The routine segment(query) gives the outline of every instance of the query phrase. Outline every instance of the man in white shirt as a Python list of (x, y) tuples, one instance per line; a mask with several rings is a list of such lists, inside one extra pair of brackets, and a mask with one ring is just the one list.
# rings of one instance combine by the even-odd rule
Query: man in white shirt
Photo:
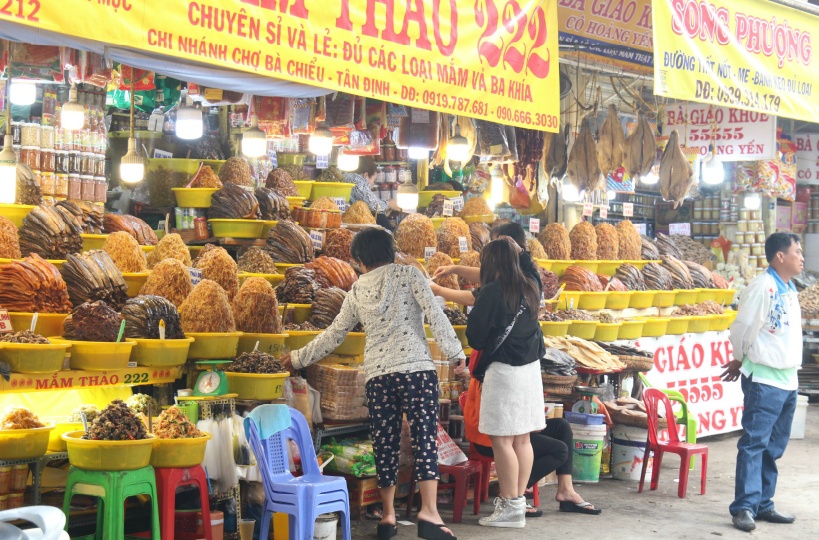
[(797, 372), (802, 362), (801, 312), (796, 291), (791, 279), (803, 271), (804, 259), (799, 237), (789, 233), (775, 233), (766, 240), (765, 249), (769, 268), (752, 280), (742, 294), (736, 319), (729, 331), (735, 359), (729, 363), (722, 377), (728, 383), (740, 378), (744, 395), (743, 434), (739, 440), (735, 485), (735, 499), (729, 508), (734, 526), (748, 533), (755, 529), (755, 519), (776, 523), (792, 523), (796, 517), (776, 511), (773, 500), (778, 474), (776, 462), (784, 453), (788, 442), (797, 398), (798, 379)]

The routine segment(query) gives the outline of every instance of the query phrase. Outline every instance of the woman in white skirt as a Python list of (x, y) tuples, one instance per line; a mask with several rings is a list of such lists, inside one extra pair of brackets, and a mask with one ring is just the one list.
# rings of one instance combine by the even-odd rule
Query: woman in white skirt
[(522, 271), (513, 242), (497, 240), (486, 245), (481, 252), (481, 287), (476, 294), (475, 304), (469, 316), (466, 334), (471, 349), (483, 351), (479, 365), (470, 367), (475, 378), (483, 381), (480, 409), (479, 431), (490, 436), (500, 488), (500, 496), (495, 501), (495, 512), (478, 522), (485, 526), (521, 528), (525, 526), (526, 505), (524, 494), (532, 467), (533, 455), (529, 434), (545, 428), (543, 391), (539, 360), (545, 351), (538, 315), (541, 291), (538, 282)]

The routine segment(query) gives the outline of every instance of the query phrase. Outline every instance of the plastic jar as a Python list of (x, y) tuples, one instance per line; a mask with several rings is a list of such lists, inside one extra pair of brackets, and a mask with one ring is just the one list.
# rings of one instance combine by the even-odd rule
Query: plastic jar
[(751, 210), (750, 213), (750, 219), (755, 221), (761, 219), (761, 211), (759, 210)]
[(25, 491), (29, 472), (29, 464), (22, 464), (20, 465), (16, 465), (11, 468), (11, 474), (10, 489), (14, 492), (21, 492)]
[(31, 123), (24, 123), (21, 127), (21, 140), (20, 144), (24, 147), (31, 146), (39, 148), (40, 146), (41, 127), (39, 124)]
[(104, 176), (98, 176), (94, 178), (94, 184), (95, 191), (94, 202), (103, 203), (103, 204), (107, 202), (107, 184), (106, 180)]
[(77, 201), (81, 200), (82, 190), (82, 186), (80, 176), (76, 174), (69, 175), (61, 175), (66, 177), (67, 185), (67, 199)]
[(40, 136), (40, 148), (45, 149), (54, 149), (55, 145), (55, 131), (53, 126), (42, 126)]
[(735, 236), (735, 243), (740, 244), (742, 244), (747, 243), (745, 239), (746, 237), (746, 233), (742, 232), (737, 232)]
[(93, 202), (95, 197), (95, 185), (93, 176), (87, 175), (80, 175), (81, 185), (81, 200), (91, 202)]
[(54, 183), (54, 194), (55, 198), (59, 198), (63, 199), (67, 198), (68, 190), (68, 175), (60, 174), (62, 175), (54, 175), (55, 180)]
[(90, 152), (83, 152), (80, 156), (80, 174), (85, 175), (94, 175), (95, 171), (95, 155)]
[(8, 509), (21, 508), (24, 504), (24, 495), (23, 491), (18, 493), (9, 493), (7, 501)]
[(33, 146), (21, 146), (20, 161), (25, 164), (32, 169), (40, 169), (40, 151), (39, 147)]
[(5, 466), (0, 468), (0, 494), (4, 495), (9, 493), (10, 489), (11, 481), (11, 467)]
[(752, 255), (760, 256), (764, 256), (765, 254), (765, 248), (764, 244), (753, 244), (751, 250)]
[(749, 221), (741, 220), (737, 222), (737, 230), (740, 232), (746, 232), (750, 229), (748, 229), (748, 225)]
[(739, 211), (739, 218), (746, 221), (751, 219), (750, 217), (751, 211), (749, 210), (745, 210), (745, 209)]
[(740, 247), (740, 255), (750, 256), (751, 254), (751, 245), (749, 244), (742, 244)]
[(8, 495), (3, 494), (5, 495), (0, 495), (0, 510), (4, 510), (8, 509)]
[(69, 174), (81, 174), (81, 152), (74, 150), (68, 152), (68, 170)]
[(55, 182), (56, 182), (55, 174), (51, 172), (40, 172), (37, 178), (41, 189), (42, 195), (52, 195), (52, 196), (56, 194)]
[(53, 173), (56, 172), (56, 160), (55, 151), (52, 149), (43, 149), (40, 153), (40, 167), (41, 171), (45, 172), (49, 172)]
[(765, 231), (759, 231), (755, 233), (756, 241), (757, 243), (764, 244), (766, 240), (766, 236), (764, 232)]
[(12, 144), (17, 146), (21, 145), (22, 137), (22, 123), (18, 122), (13, 122), (11, 128), (12, 140)]
[(68, 152), (64, 150), (56, 150), (54, 154), (55, 168), (55, 172), (59, 174), (68, 174)]

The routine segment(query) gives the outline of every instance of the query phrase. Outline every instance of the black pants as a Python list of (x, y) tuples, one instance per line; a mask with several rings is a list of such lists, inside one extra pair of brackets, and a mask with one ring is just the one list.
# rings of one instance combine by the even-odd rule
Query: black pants
[(416, 481), (435, 480), (439, 479), (437, 458), (438, 398), (437, 386), (438, 382), (436, 370), (410, 373), (392, 373), (370, 379), (366, 385), (366, 390), (370, 415), (370, 428), (378, 480), (378, 487), (383, 488), (397, 484), (397, 477), (403, 416), (406, 415), (410, 428)]
[[(546, 428), (540, 432), (530, 434), (530, 440), (532, 445), (534, 458), (531, 474), (526, 488), (531, 487), (542, 478), (554, 471), (559, 475), (570, 475), (572, 471), (572, 454), (571, 449), (573, 434), (569, 422), (562, 418), (546, 419)], [(493, 448), (475, 444), (476, 449), (482, 456), (493, 457)]]

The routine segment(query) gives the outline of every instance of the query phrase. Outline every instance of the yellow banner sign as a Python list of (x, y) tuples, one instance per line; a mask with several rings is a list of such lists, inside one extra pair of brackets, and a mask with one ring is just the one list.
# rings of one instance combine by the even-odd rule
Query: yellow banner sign
[(165, 0), (72, 0), (17, 2), (0, 11), (0, 20), (204, 63), (428, 109), (554, 132), (559, 128), (559, 89), (557, 0), (216, 0), (173, 2)]
[(653, 52), (652, 33), (652, 0), (558, 0), (558, 15), (560, 30), (559, 43), (564, 46), (576, 46), (578, 55), (592, 62), (608, 65), (634, 72), (650, 73), (652, 69)]
[(655, 50), (655, 94), (675, 98), (719, 105), (791, 118), (810, 119), (819, 117), (819, 103), (813, 93), (813, 85), (819, 82), (819, 59), (813, 59), (812, 37), (819, 36), (819, 18), (787, 7), (763, 0), (747, 0), (740, 2), (725, 0), (659, 0), (654, 3), (653, 21)]

